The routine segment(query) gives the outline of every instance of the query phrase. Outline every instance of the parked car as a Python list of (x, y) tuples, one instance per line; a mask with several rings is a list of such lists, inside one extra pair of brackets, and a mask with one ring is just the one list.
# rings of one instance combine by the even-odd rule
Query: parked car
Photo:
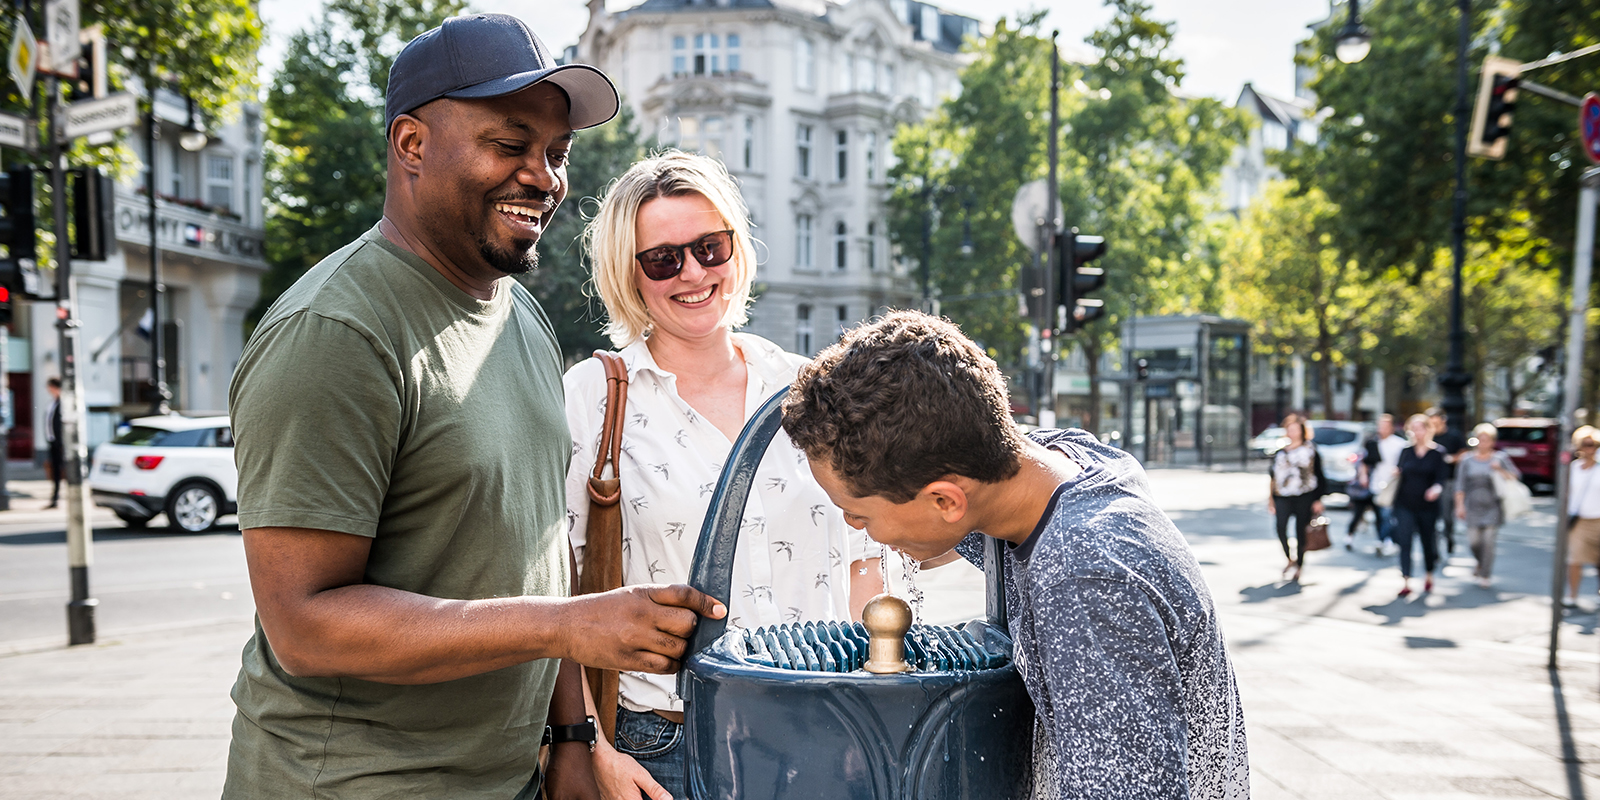
[(1266, 429), (1251, 440), (1249, 446), (1250, 453), (1253, 458), (1270, 458), (1289, 442), (1284, 428), (1275, 426)]
[(143, 528), (155, 515), (165, 513), (169, 527), (191, 532), (210, 530), (222, 516), (237, 512), (237, 476), (230, 423), (228, 416), (187, 417), (174, 415), (134, 419), (119, 436), (95, 448), (88, 482), (94, 504), (110, 509), (131, 528)]
[(1313, 440), (1321, 457), (1329, 493), (1345, 494), (1348, 484), (1356, 479), (1357, 465), (1364, 452), (1363, 443), (1375, 431), (1375, 426), (1370, 423), (1330, 420), (1314, 420), (1310, 423), (1313, 429)]
[(1496, 449), (1506, 453), (1521, 473), (1523, 481), (1531, 487), (1541, 483), (1555, 485), (1557, 461), (1561, 449), (1559, 420), (1551, 418), (1502, 418), (1494, 422), (1497, 432)]

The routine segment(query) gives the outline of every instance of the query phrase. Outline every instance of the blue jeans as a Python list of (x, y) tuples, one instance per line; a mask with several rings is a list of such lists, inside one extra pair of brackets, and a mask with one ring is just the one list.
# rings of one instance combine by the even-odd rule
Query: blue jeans
[(686, 798), (686, 778), (685, 749), (683, 745), (683, 726), (672, 722), (656, 714), (636, 712), (619, 705), (617, 713), (615, 746), (618, 751), (633, 758), (650, 773), (653, 778), (677, 798)]
[(1395, 524), (1395, 509), (1391, 507), (1387, 508), (1375, 506), (1378, 520), (1376, 535), (1379, 542), (1395, 540), (1393, 535)]

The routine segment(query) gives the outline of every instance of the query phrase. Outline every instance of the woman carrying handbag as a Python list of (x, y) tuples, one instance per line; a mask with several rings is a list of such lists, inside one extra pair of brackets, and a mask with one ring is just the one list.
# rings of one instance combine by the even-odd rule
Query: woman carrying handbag
[[(1308, 529), (1315, 518), (1320, 518), (1323, 510), (1321, 498), (1326, 492), (1326, 481), (1320, 456), (1313, 441), (1309, 424), (1298, 415), (1291, 414), (1282, 423), (1290, 443), (1277, 452), (1273, 459), (1268, 510), (1275, 517), (1276, 531), (1287, 563), (1283, 570), (1283, 578), (1288, 581), (1298, 581), (1303, 571), (1305, 553), (1309, 550)], [(1292, 517), (1294, 524), (1296, 547), (1292, 555), (1289, 547), (1288, 526)], [(1326, 520), (1323, 520), (1321, 547), (1326, 547)]]
[(1515, 501), (1505, 495), (1520, 490), (1525, 497), (1527, 490), (1520, 482), (1520, 473), (1507, 455), (1496, 450), (1497, 429), (1492, 424), (1482, 423), (1473, 429), (1473, 450), (1458, 461), (1454, 491), (1456, 516), (1467, 528), (1470, 548), (1475, 559), (1474, 577), (1481, 588), (1490, 588), (1498, 529), (1516, 512)]

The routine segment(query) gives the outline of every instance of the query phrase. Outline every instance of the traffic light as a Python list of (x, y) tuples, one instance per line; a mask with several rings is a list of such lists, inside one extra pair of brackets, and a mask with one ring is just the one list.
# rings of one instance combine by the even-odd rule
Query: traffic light
[(1144, 358), (1137, 358), (1135, 364), (1136, 380), (1141, 381), (1146, 381), (1149, 377), (1149, 367), (1148, 360)]
[(76, 77), (66, 81), (70, 100), (74, 102), (78, 101), (105, 97), (108, 92), (106, 65), (106, 41), (102, 27), (98, 24), (80, 31), (79, 37), (81, 48), (76, 64)]
[(1065, 317), (1061, 324), (1061, 332), (1066, 335), (1076, 331), (1082, 326), (1104, 316), (1104, 301), (1088, 295), (1102, 288), (1106, 283), (1105, 270), (1085, 265), (1107, 252), (1103, 237), (1077, 233), (1077, 229), (1072, 229), (1058, 238), (1060, 274), (1058, 282), (1059, 305), (1065, 310)]
[(14, 296), (22, 293), (22, 267), (33, 268), (37, 239), (33, 209), (33, 170), (29, 167), (20, 167), (0, 175), (0, 202), (3, 206), (3, 214), (0, 218), (0, 244), (8, 249), (7, 257), (0, 264), (0, 324), (8, 324), (12, 321)]
[(1493, 79), (1484, 128), (1479, 140), (1486, 146), (1492, 146), (1500, 139), (1509, 135), (1512, 129), (1512, 113), (1515, 109), (1519, 83), (1519, 78), (1505, 75), (1495, 75)]
[(1496, 56), (1487, 56), (1484, 63), (1468, 141), (1469, 155), (1496, 160), (1503, 159), (1513, 121), (1512, 115), (1517, 103), (1522, 65), (1518, 62)]
[(106, 260), (113, 239), (112, 230), (114, 219), (114, 186), (111, 178), (94, 168), (76, 168), (69, 171), (70, 190), (74, 223), (74, 234), (71, 241), (72, 258), (96, 261)]

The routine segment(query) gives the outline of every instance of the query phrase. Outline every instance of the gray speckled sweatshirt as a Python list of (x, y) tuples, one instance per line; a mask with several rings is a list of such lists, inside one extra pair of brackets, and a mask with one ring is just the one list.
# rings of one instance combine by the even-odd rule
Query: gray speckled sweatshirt
[[(1037, 431), (1029, 437), (1074, 459), (1085, 471), (1059, 487), (1038, 527), (1024, 545), (1008, 548), (1007, 602), (1016, 661), (1036, 707), (1035, 798), (1236, 800), (1249, 797), (1246, 734), (1239, 695), (1212, 600), (1194, 556), (1174, 524), (1152, 501), (1143, 469), (1128, 453), (1104, 446), (1083, 430)], [(981, 535), (973, 533), (957, 550), (982, 567)]]

